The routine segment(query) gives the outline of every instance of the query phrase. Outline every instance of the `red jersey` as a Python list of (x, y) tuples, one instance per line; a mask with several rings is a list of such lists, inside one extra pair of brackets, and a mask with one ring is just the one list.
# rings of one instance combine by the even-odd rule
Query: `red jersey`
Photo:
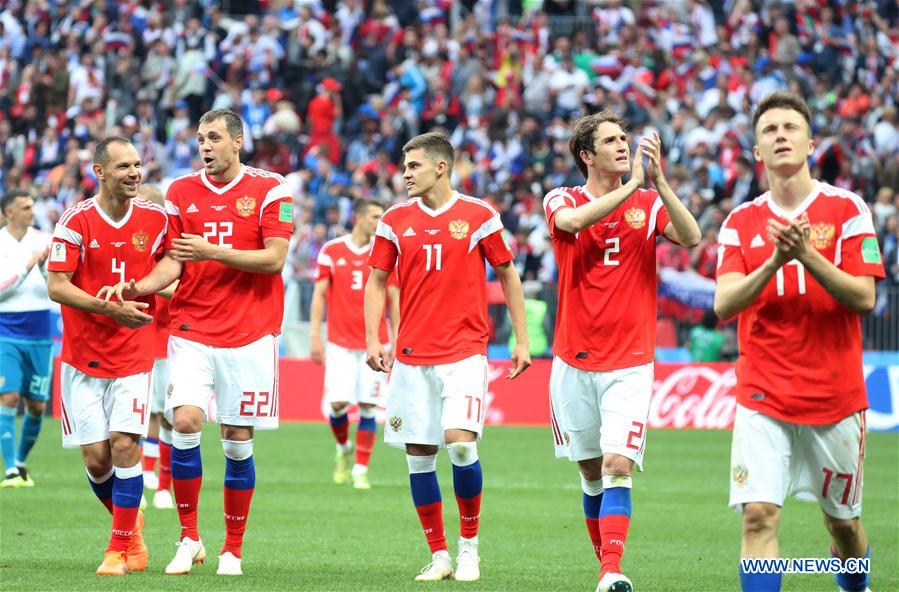
[(411, 365), (434, 365), (451, 363), (478, 354), (486, 355), (489, 332), (487, 309), (485, 257), (493, 267), (512, 261), (513, 255), (502, 236), (503, 226), (497, 211), (484, 201), (454, 192), (449, 202), (437, 210), (431, 210), (417, 197), (389, 208), (380, 219), (369, 262), (371, 266), (390, 272), (397, 266), (400, 291), (400, 324), (396, 347), (397, 359)]
[[(282, 176), (244, 165), (239, 173), (228, 185), (219, 185), (208, 179), (204, 170), (176, 179), (167, 190), (166, 207), (169, 217), (167, 249), (171, 248), (173, 239), (184, 233), (200, 235), (213, 244), (241, 250), (262, 250), (265, 239), (275, 237), (289, 240), (293, 229), (292, 196)], [(284, 288), (281, 275), (243, 271), (214, 261), (184, 262), (179, 285), (170, 303), (172, 335), (218, 347), (238, 347), (252, 342), (267, 334), (279, 334), (283, 315)]]
[(656, 238), (663, 233), (671, 218), (656, 191), (644, 189), (636, 191), (607, 216), (588, 228), (574, 234), (559, 229), (554, 225), (555, 216), (561, 209), (578, 207), (596, 199), (583, 187), (555, 189), (546, 195), (543, 202), (558, 267), (558, 308), (553, 353), (569, 365), (587, 371), (608, 371), (642, 365), (653, 361), (655, 352), (657, 281), (656, 260)]
[(154, 358), (159, 359), (167, 358), (167, 350), (170, 333), (170, 303), (168, 298), (156, 295), (155, 298), (156, 309), (155, 320), (153, 324), (155, 328), (154, 353)]
[[(72, 273), (71, 283), (92, 296), (102, 288), (133, 279), (138, 280), (150, 272), (161, 255), (166, 233), (166, 216), (163, 207), (135, 196), (129, 203), (129, 210), (119, 222), (112, 221), (101, 209), (95, 198), (85, 200), (68, 209), (62, 216), (56, 226), (48, 264), (48, 271)], [(63, 331), (62, 360), (87, 375), (102, 378), (118, 378), (149, 371), (153, 364), (153, 349), (147, 345), (152, 342), (154, 330), (153, 324), (137, 329), (125, 328), (109, 316), (90, 313), (62, 305)], [(136, 299), (151, 306), (143, 311), (154, 316), (154, 300), (151, 295)]]
[[(738, 314), (739, 357), (736, 366), (738, 403), (780, 420), (809, 425), (831, 424), (868, 407), (862, 365), (862, 341), (860, 317), (837, 301), (795, 259), (782, 267), (752, 304)], [(881, 279), (885, 276), (869, 209), (858, 195), (817, 181), (812, 193), (793, 214), (788, 214), (772, 201), (769, 192), (738, 207), (726, 219), (719, 234), (718, 276), (733, 272), (747, 275), (762, 265), (772, 254), (774, 247), (768, 240), (766, 224), (772, 218), (784, 221), (807, 213), (812, 229), (810, 242), (824, 257), (849, 274)]]
[[(352, 350), (366, 350), (364, 315), (364, 288), (372, 270), (367, 261), (373, 243), (358, 248), (353, 244), (349, 234), (324, 243), (319, 253), (317, 263), (316, 281), (329, 280), (327, 296), (328, 309), (327, 340), (341, 347)], [(382, 345), (389, 342), (386, 321), (382, 319), (379, 334)], [(387, 285), (396, 285), (395, 274), (391, 274)]]

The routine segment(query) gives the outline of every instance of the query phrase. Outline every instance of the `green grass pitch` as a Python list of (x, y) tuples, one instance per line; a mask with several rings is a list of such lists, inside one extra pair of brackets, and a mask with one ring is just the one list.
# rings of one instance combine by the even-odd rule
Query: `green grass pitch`
[[(260, 432), (256, 438), (257, 486), (244, 547), (244, 578), (215, 577), (216, 556), (224, 539), (222, 500), (223, 458), (215, 426), (208, 426), (203, 438), (204, 485), (200, 506), (200, 529), (211, 560), (186, 577), (170, 578), (161, 573), (174, 552), (179, 527), (175, 511), (147, 510), (146, 537), (151, 555), (148, 571), (108, 580), (93, 575), (108, 538), (110, 518), (89, 490), (78, 452), (60, 448), (59, 423), (50, 420), (30, 458), (36, 488), (0, 491), (0, 588), (5, 591), (20, 590), (359, 590), (594, 590), (598, 567), (583, 524), (579, 484), (574, 464), (552, 458), (550, 429), (489, 427), (479, 449), (486, 476), (481, 532), (482, 579), (478, 582), (414, 583), (413, 578), (430, 557), (410, 499), (404, 454), (381, 443), (375, 449), (370, 475), (374, 488), (367, 492), (332, 484), (333, 441), (325, 424), (286, 424), (276, 432)], [(648, 436), (646, 472), (635, 476), (632, 525), (622, 566), (639, 591), (736, 591), (740, 518), (726, 507), (730, 432), (657, 430)], [(899, 502), (897, 498), (899, 435), (871, 433), (865, 469), (864, 523), (873, 545), (873, 590), (899, 590)], [(781, 532), (783, 557), (824, 557), (829, 548), (817, 506), (790, 500), (786, 505)], [(439, 467), (450, 551), (455, 552), (458, 522), (448, 457), (441, 453)], [(784, 591), (835, 590), (831, 575), (793, 575), (784, 577)]]

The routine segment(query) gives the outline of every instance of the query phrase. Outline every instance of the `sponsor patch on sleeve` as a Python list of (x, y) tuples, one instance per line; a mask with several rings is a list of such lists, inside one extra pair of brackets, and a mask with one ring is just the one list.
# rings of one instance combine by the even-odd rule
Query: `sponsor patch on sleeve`
[(551, 199), (548, 203), (548, 207), (551, 212), (554, 212), (558, 209), (568, 204), (564, 196), (558, 195)]
[(867, 237), (862, 240), (861, 249), (862, 259), (864, 263), (871, 263), (876, 264), (882, 262), (878, 244), (875, 237)]
[(279, 212), (279, 222), (293, 222), (293, 207), (292, 203), (288, 202), (281, 202)]
[(54, 242), (52, 246), (50, 257), (50, 262), (66, 262), (66, 245), (60, 242)]

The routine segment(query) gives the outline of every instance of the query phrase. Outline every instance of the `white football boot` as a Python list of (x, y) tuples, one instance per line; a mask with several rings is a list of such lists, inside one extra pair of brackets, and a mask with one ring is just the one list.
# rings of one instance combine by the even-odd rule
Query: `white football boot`
[(167, 566), (165, 570), (165, 574), (170, 575), (184, 575), (189, 574), (194, 564), (200, 564), (205, 562), (206, 556), (206, 550), (201, 540), (195, 541), (188, 537), (184, 537), (177, 545), (177, 550), (175, 556)]
[(459, 538), (459, 551), (456, 560), (456, 568), (454, 578), (459, 581), (476, 581), (480, 578), (479, 564), (478, 545), (477, 538), (471, 539)]
[(230, 552), (226, 552), (218, 557), (219, 562), (216, 574), (221, 575), (239, 576), (242, 575), (241, 562), (241, 558), (237, 557)]
[(452, 562), (448, 551), (444, 550), (433, 553), (432, 561), (422, 569), (420, 573), (415, 579), (417, 581), (435, 581), (447, 579), (452, 579), (453, 575)]
[(596, 592), (633, 592), (633, 586), (630, 580), (622, 574), (608, 572), (599, 581)]
[(159, 509), (172, 509), (175, 507), (172, 495), (169, 490), (159, 490), (154, 493), (153, 504), (154, 508)]

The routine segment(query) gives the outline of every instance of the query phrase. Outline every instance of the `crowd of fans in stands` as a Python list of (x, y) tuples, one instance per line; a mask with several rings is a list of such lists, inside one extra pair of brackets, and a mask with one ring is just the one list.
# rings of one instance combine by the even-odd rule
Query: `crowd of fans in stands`
[(284, 175), (294, 190), (298, 219), (288, 274), (307, 284), (321, 243), (347, 231), (352, 200), (364, 196), (394, 202), (405, 197), (400, 170), (403, 143), (420, 132), (439, 129), (448, 133), (457, 149), (453, 183), (460, 191), (488, 199), (499, 209), (516, 251), (519, 270), (527, 280), (552, 283), (556, 271), (541, 205), (549, 188), (583, 183), (567, 147), (571, 119), (603, 108), (621, 111), (630, 122), (634, 143), (648, 127), (660, 130), (670, 183), (701, 223), (704, 241), (690, 252), (669, 244), (659, 250), (659, 264), (714, 277), (717, 230), (730, 209), (767, 189), (752, 155), (751, 106), (773, 90), (790, 89), (805, 97), (815, 113), (813, 176), (858, 193), (871, 204), (891, 282), (899, 285), (899, 105), (899, 9), (895, 0), (686, 0), (682, 2), (601, 0), (297, 0), (258, 2), (118, 1), (43, 2), (10, 0), (0, 12), (0, 189), (23, 188), (35, 195), (38, 225), (49, 230), (67, 206), (95, 192), (89, 160), (95, 140), (113, 133), (133, 139), (143, 158), (144, 182), (164, 187), (176, 177), (200, 167), (194, 135), (197, 118), (208, 108), (232, 107), (245, 119), (246, 162)]

